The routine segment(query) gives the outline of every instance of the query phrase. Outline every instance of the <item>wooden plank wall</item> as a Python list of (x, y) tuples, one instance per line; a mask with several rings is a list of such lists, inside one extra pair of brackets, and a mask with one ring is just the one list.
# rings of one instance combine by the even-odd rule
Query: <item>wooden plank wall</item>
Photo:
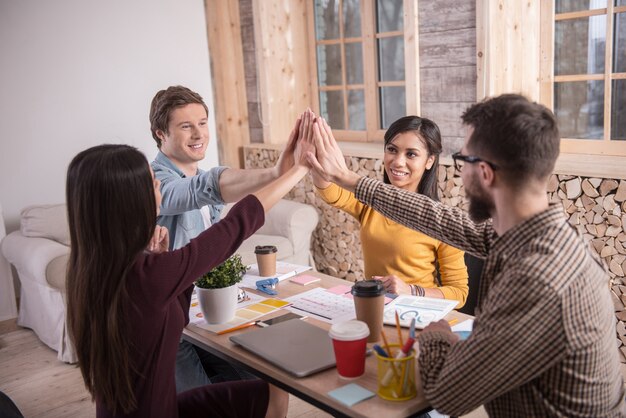
[(286, 143), (298, 115), (311, 105), (311, 80), (309, 62), (308, 38), (309, 34), (306, 0), (252, 0), (256, 49), (257, 79), (262, 108), (263, 130), (263, 143)]
[(449, 155), (462, 147), (464, 134), (460, 116), (465, 109), (476, 101), (476, 1), (442, 0), (419, 0), (420, 83), (421, 87), (421, 115), (431, 119), (439, 125), (443, 141), (443, 155)]
[[(480, 41), (479, 49), (481, 60), (479, 64), (478, 83), (478, 92), (479, 98), (507, 93), (520, 93), (535, 101), (540, 100), (540, 67), (542, 54), (540, 42), (541, 36), (540, 26), (542, 6), (545, 14), (549, 11), (548, 2), (531, 1), (525, 2), (494, 0), (485, 0), (480, 3), (480, 9), (477, 14), (477, 35)], [(544, 50), (544, 59), (552, 60), (552, 56), (545, 56)]]
[(243, 159), (242, 146), (250, 143), (249, 135), (243, 59), (238, 2), (214, 0), (205, 0), (205, 10), (207, 25), (207, 29), (215, 102), (215, 112), (217, 129), (219, 157), (220, 164), (232, 167), (243, 167)]

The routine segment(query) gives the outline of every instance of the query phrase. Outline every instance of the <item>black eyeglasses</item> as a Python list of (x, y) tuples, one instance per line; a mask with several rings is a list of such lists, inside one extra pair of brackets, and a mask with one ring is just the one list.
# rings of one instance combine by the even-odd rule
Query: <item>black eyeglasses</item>
[(493, 170), (497, 170), (498, 167), (494, 164), (479, 157), (475, 156), (468, 155), (464, 155), (459, 152), (452, 154), (452, 156), (456, 170), (460, 172), (465, 162), (470, 163), (474, 163), (483, 162), (489, 165)]

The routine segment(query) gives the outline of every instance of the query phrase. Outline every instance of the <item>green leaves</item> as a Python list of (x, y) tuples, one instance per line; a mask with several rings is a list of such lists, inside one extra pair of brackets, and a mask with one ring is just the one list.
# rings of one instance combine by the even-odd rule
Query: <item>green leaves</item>
[(228, 287), (240, 282), (247, 268), (241, 261), (241, 257), (239, 254), (235, 254), (219, 265), (204, 275), (195, 282), (195, 285), (200, 288), (211, 289)]

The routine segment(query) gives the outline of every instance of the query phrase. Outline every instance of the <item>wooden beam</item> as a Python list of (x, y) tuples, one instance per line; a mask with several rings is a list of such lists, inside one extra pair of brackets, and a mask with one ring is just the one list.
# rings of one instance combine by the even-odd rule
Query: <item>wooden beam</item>
[(236, 168), (243, 168), (243, 146), (248, 145), (250, 141), (245, 83), (245, 78), (238, 1), (210, 0), (205, 0), (205, 9), (207, 29), (215, 103), (215, 114), (217, 129), (219, 157), (220, 164)]
[(409, 0), (404, 2), (404, 54), (405, 62), (406, 98), (406, 115), (421, 115), (420, 89), (420, 73), (419, 50), (419, 28), (418, 7), (417, 0)]
[(309, 47), (309, 18), (307, 14), (307, 2), (303, 0), (252, 0), (254, 13), (255, 42), (257, 57), (258, 79), (262, 107), (263, 143), (286, 143), (297, 116), (312, 104), (311, 91), (311, 75)]
[(540, 100), (540, 64), (541, 60), (540, 39), (540, 2), (506, 2), (502, 0), (484, 0), (477, 3), (477, 49), (479, 58), (477, 62), (478, 76), (478, 97), (493, 96), (505, 93), (522, 93), (532, 100)]

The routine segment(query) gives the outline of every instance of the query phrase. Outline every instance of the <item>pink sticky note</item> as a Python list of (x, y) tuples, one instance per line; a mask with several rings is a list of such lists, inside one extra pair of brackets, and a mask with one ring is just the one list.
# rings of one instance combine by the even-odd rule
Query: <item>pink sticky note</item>
[(317, 282), (321, 281), (321, 279), (320, 278), (309, 275), (300, 275), (290, 279), (291, 282), (302, 285), (308, 285)]
[(333, 287), (326, 289), (328, 292), (339, 295), (343, 295), (350, 292), (351, 290), (351, 286), (343, 285), (338, 285)]

